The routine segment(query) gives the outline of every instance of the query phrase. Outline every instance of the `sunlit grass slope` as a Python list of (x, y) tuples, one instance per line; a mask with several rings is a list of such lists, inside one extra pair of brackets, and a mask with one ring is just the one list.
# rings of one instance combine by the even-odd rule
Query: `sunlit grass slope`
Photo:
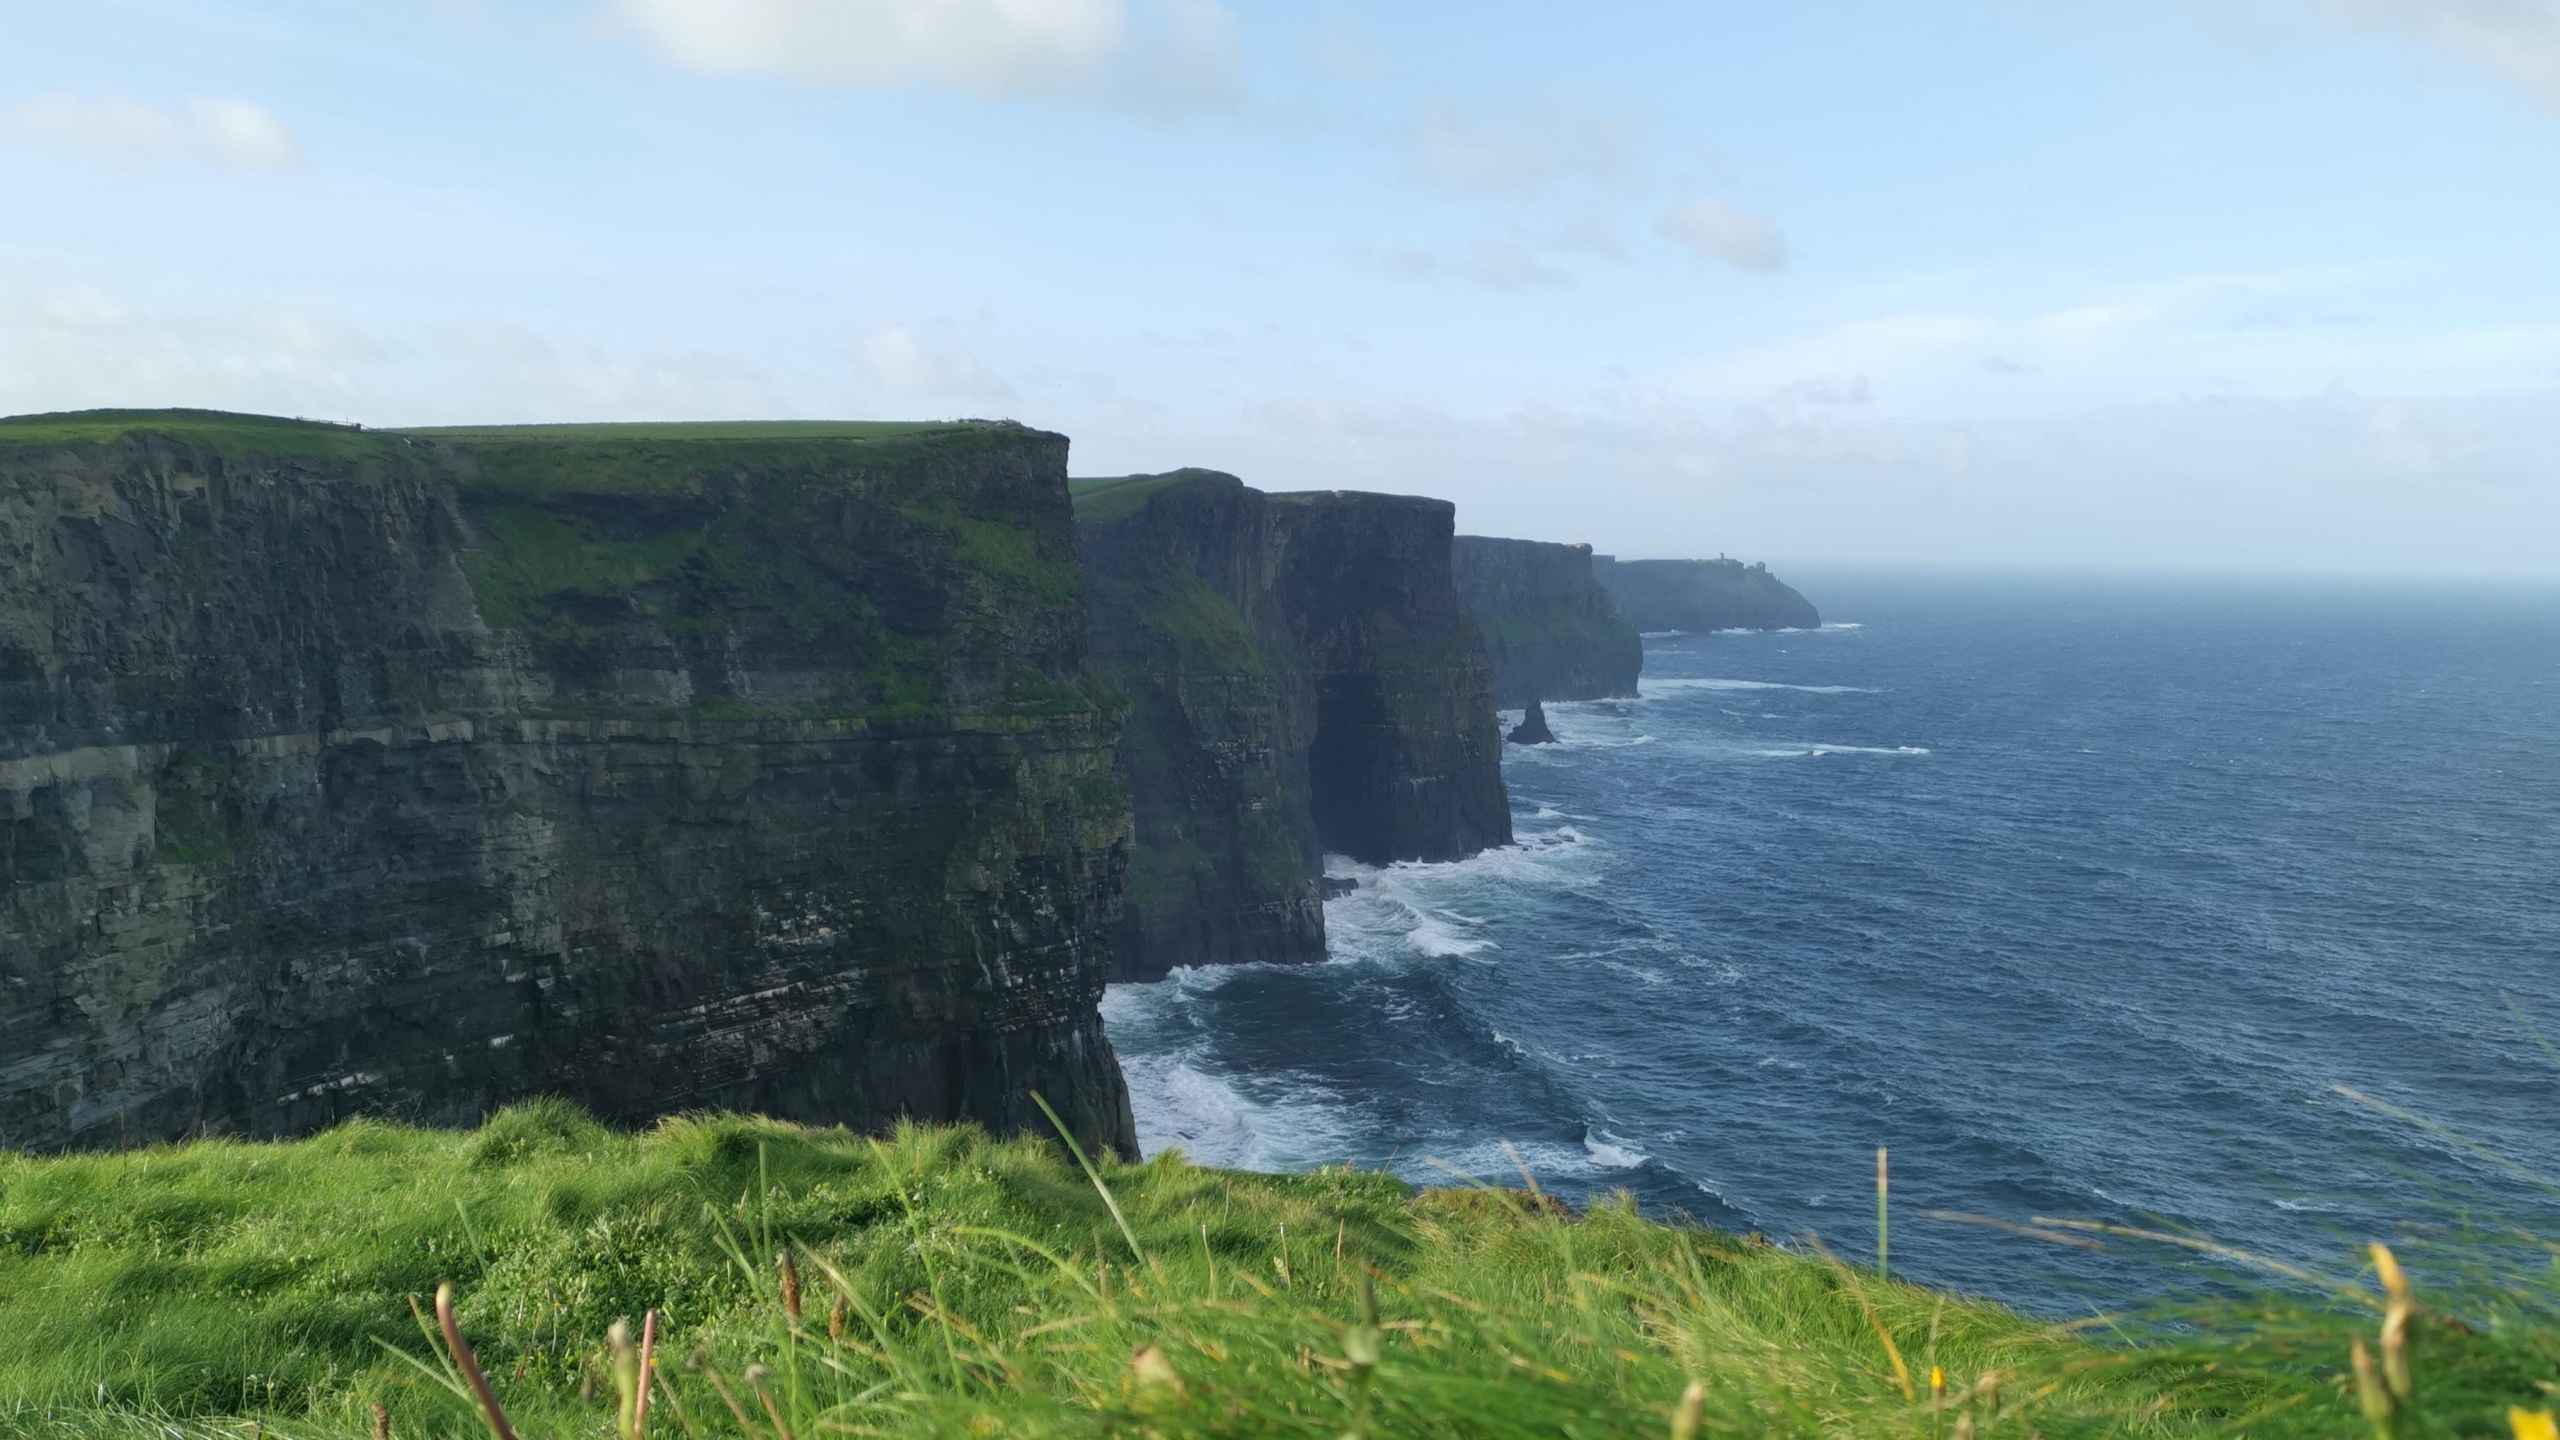
[[(1596, 1203), (1579, 1215), (1520, 1190), (1411, 1190), (1380, 1174), (1243, 1175), (1195, 1168), (1174, 1157), (1088, 1173), (1054, 1146), (958, 1128), (914, 1128), (884, 1140), (724, 1116), (618, 1135), (563, 1106), (536, 1103), (465, 1134), (360, 1123), (287, 1144), (201, 1143), (122, 1154), (0, 1159), (0, 1431), (61, 1435), (300, 1434), (487, 1434), (411, 1307), (455, 1281), (459, 1327), (519, 1435), (612, 1435), (620, 1422), (611, 1327), (659, 1312), (649, 1432), (674, 1435), (1592, 1436), (1737, 1435), (2341, 1435), (2365, 1432), (2347, 1365), (2351, 1336), (2378, 1337), (2379, 1312), (2362, 1298), (2250, 1300), (2186, 1328), (2052, 1325), (1880, 1278), (1815, 1253), (1639, 1218), (1626, 1204)], [(2455, 1323), (2422, 1304), (2405, 1325), (2418, 1395), (2386, 1418), (2401, 1436), (2504, 1433), (2509, 1405), (2543, 1406), (2555, 1362), (2547, 1278)]]

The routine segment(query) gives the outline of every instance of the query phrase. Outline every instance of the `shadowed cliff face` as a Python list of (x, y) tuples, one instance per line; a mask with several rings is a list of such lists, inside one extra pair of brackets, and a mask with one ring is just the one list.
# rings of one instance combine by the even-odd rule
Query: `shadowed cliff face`
[(1230, 476), (1193, 470), (1101, 488), (1079, 480), (1078, 532), (1096, 666), (1130, 702), (1119, 750), (1137, 816), (1138, 844), (1115, 948), (1114, 979), (1156, 980), (1174, 965), (1315, 961), (1325, 957), (1318, 835), (1308, 800), (1306, 753), (1316, 729), (1313, 681), (1278, 598), (1284, 552), (1270, 525), (1268, 499)]
[(1086, 677), (1059, 436), (990, 425), (832, 438), (603, 428), (580, 435), (403, 437), (219, 416), (0, 425), (0, 1144), (52, 1147), (210, 1131), (290, 1134), (360, 1112), (459, 1123), (525, 1094), (562, 1093), (622, 1122), (715, 1105), (870, 1127), (904, 1114), (1041, 1130), (1035, 1088), (1096, 1142), (1131, 1147), (1127, 1099), (1095, 1010), (1130, 833), (1112, 754), (1117, 707)]
[(1458, 535), (1452, 554), (1457, 598), (1484, 634), (1493, 673), (1496, 704), (1517, 709), (1535, 700), (1586, 700), (1637, 695), (1643, 648), (1636, 629), (1620, 617), (1608, 593), (1594, 578), (1590, 546)]
[(1375, 865), (1404, 859), (1451, 860), (1511, 841), (1509, 806), (1499, 773), (1501, 737), (1491, 697), (1491, 672), (1480, 634), (1458, 605), (1450, 569), (1455, 507), (1444, 501), (1347, 491), (1272, 495), (1273, 514), (1288, 551), (1281, 598), (1318, 678), (1318, 722), (1309, 760), (1313, 811), (1325, 847)]
[(1135, 802), (1139, 844), (1112, 972), (1117, 979), (1155, 980), (1175, 965), (1323, 959), (1320, 860), (1327, 848), (1370, 861), (1455, 858), (1510, 839), (1488, 672), (1480, 641), (1456, 605), (1447, 562), (1452, 512), (1444, 502), (1355, 494), (1265, 495), (1214, 471), (1076, 482), (1078, 523), (1097, 664), (1131, 699), (1120, 751)]
[(1765, 565), (1728, 560), (1668, 560), (1622, 561), (1595, 556), (1594, 572), (1628, 622), (1642, 632), (1814, 628), (1821, 624), (1817, 610), (1799, 594), (1770, 574)]

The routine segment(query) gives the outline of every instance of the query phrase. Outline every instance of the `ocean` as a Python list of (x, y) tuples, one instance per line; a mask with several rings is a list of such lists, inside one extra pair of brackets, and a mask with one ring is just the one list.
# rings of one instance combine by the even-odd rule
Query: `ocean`
[[(1642, 699), (1550, 706), (1558, 746), (1508, 749), (1506, 771), (1520, 844), (1450, 865), (1331, 866), (1359, 887), (1329, 903), (1330, 964), (1196, 969), (1107, 993), (1104, 1014), (1131, 1080), (1144, 1150), (1179, 1147), (1200, 1163), (1277, 1171), (1348, 1162), (1425, 1183), (1520, 1183), (1513, 1156), (1568, 1199), (1624, 1189), (1649, 1211), (1872, 1258), (1875, 1147), (1891, 1149), (1895, 1273), (2056, 1313), (2179, 1289), (2183, 1251), (2113, 1239), (2094, 1251), (1923, 1211), (2023, 1224), (2042, 1217), (2171, 1230), (2299, 1263), (2337, 1263), (2360, 1243), (2460, 1214), (2560, 1230), (2560, 1204), (2519, 1170), (2560, 1177), (2560, 1061), (2534, 1034), (2560, 1041), (2560, 591), (2496, 587), (1789, 572), (1834, 622), (1817, 631), (1648, 636)], [(2340, 1092), (2341, 1087), (2444, 1127), (2430, 1131)]]

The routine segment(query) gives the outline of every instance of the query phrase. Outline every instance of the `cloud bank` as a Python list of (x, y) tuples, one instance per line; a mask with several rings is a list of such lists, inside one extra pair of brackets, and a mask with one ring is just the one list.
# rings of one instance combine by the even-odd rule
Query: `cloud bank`
[(1236, 88), (1237, 38), (1233, 16), (1216, 0), (1146, 0), (1135, 14), (1126, 0), (612, 0), (611, 17), (666, 64), (718, 77), (763, 77), (848, 86), (939, 85), (983, 96), (1067, 95), (1098, 99), (1146, 111), (1190, 114), (1231, 104)]
[(2397, 32), (2439, 47), (2482, 67), (2555, 111), (2560, 111), (2560, 4), (2550, 0), (2309, 0), (2313, 7), (2331, 18), (2349, 25)]
[(1752, 271), (1773, 272), (1784, 268), (1788, 258), (1784, 238), (1768, 217), (1741, 210), (1713, 196), (1696, 196), (1674, 205), (1657, 219), (1656, 232), (1699, 255)]
[(288, 170), (301, 165), (301, 150), (292, 132), (274, 113), (250, 100), (226, 96), (194, 96), (171, 108), (124, 96), (88, 96), (54, 91), (0, 110), (0, 133), (25, 141), (86, 152), (115, 162), (144, 165), (205, 164), (243, 169)]

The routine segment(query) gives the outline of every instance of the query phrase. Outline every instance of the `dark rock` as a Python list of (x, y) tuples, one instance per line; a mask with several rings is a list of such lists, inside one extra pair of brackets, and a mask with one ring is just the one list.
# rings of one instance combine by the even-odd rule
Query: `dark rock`
[(1112, 757), (1117, 705), (1087, 674), (1060, 436), (987, 424), (864, 438), (633, 427), (428, 438), (200, 414), (0, 422), (0, 1145), (44, 1148), (215, 1133), (300, 1134), (357, 1113), (466, 1124), (515, 1097), (558, 1093), (625, 1124), (708, 1106), (877, 1128), (903, 1115), (1045, 1131), (1030, 1093), (1046, 1095), (1084, 1138), (1128, 1154), (1134, 1139), (1125, 1090), (1096, 1011), (1130, 840), (1129, 806)]
[(1445, 502), (1349, 493), (1266, 495), (1214, 471), (1074, 482), (1096, 662), (1131, 701), (1120, 752), (1136, 806), (1139, 851), (1115, 949), (1114, 978), (1153, 980), (1175, 965), (1323, 959), (1321, 854), (1330, 849), (1370, 862), (1457, 858), (1511, 838), (1499, 767), (1500, 738), (1481, 641), (1458, 608), (1447, 562), (1454, 512)]
[(1725, 559), (1620, 561), (1600, 555), (1594, 561), (1594, 576), (1609, 592), (1624, 618), (1641, 632), (1816, 628), (1821, 624), (1816, 607), (1768, 572), (1766, 565)]
[(1534, 697), (1583, 700), (1636, 696), (1644, 648), (1635, 628), (1621, 618), (1609, 594), (1595, 579), (1590, 546), (1458, 535), (1453, 548), (1454, 583), (1461, 603), (1482, 629), (1493, 670), (1495, 702), (1506, 709), (1524, 705)]
[(1113, 979), (1153, 981), (1176, 965), (1313, 962), (1325, 958), (1319, 837), (1309, 798), (1306, 753), (1317, 727), (1314, 683), (1278, 597), (1285, 549), (1273, 533), (1267, 498), (1229, 475), (1192, 471), (1120, 482), (1077, 481), (1078, 544), (1087, 574), (1087, 614), (1097, 668), (1129, 701), (1118, 750), (1137, 816), (1137, 848), (1114, 946)]
[(1288, 554), (1280, 597), (1317, 677), (1318, 726), (1308, 756), (1314, 813), (1324, 847), (1367, 863), (1456, 860), (1512, 840), (1508, 799), (1500, 772), (1500, 728), (1492, 700), (1490, 668), (1479, 631), (1457, 604), (1450, 567), (1455, 507), (1437, 499), (1336, 491), (1273, 495), (1270, 503)]
[(1523, 721), (1510, 732), (1508, 739), (1511, 743), (1529, 745), (1557, 743), (1555, 736), (1549, 727), (1540, 701), (1533, 696), (1527, 703)]

